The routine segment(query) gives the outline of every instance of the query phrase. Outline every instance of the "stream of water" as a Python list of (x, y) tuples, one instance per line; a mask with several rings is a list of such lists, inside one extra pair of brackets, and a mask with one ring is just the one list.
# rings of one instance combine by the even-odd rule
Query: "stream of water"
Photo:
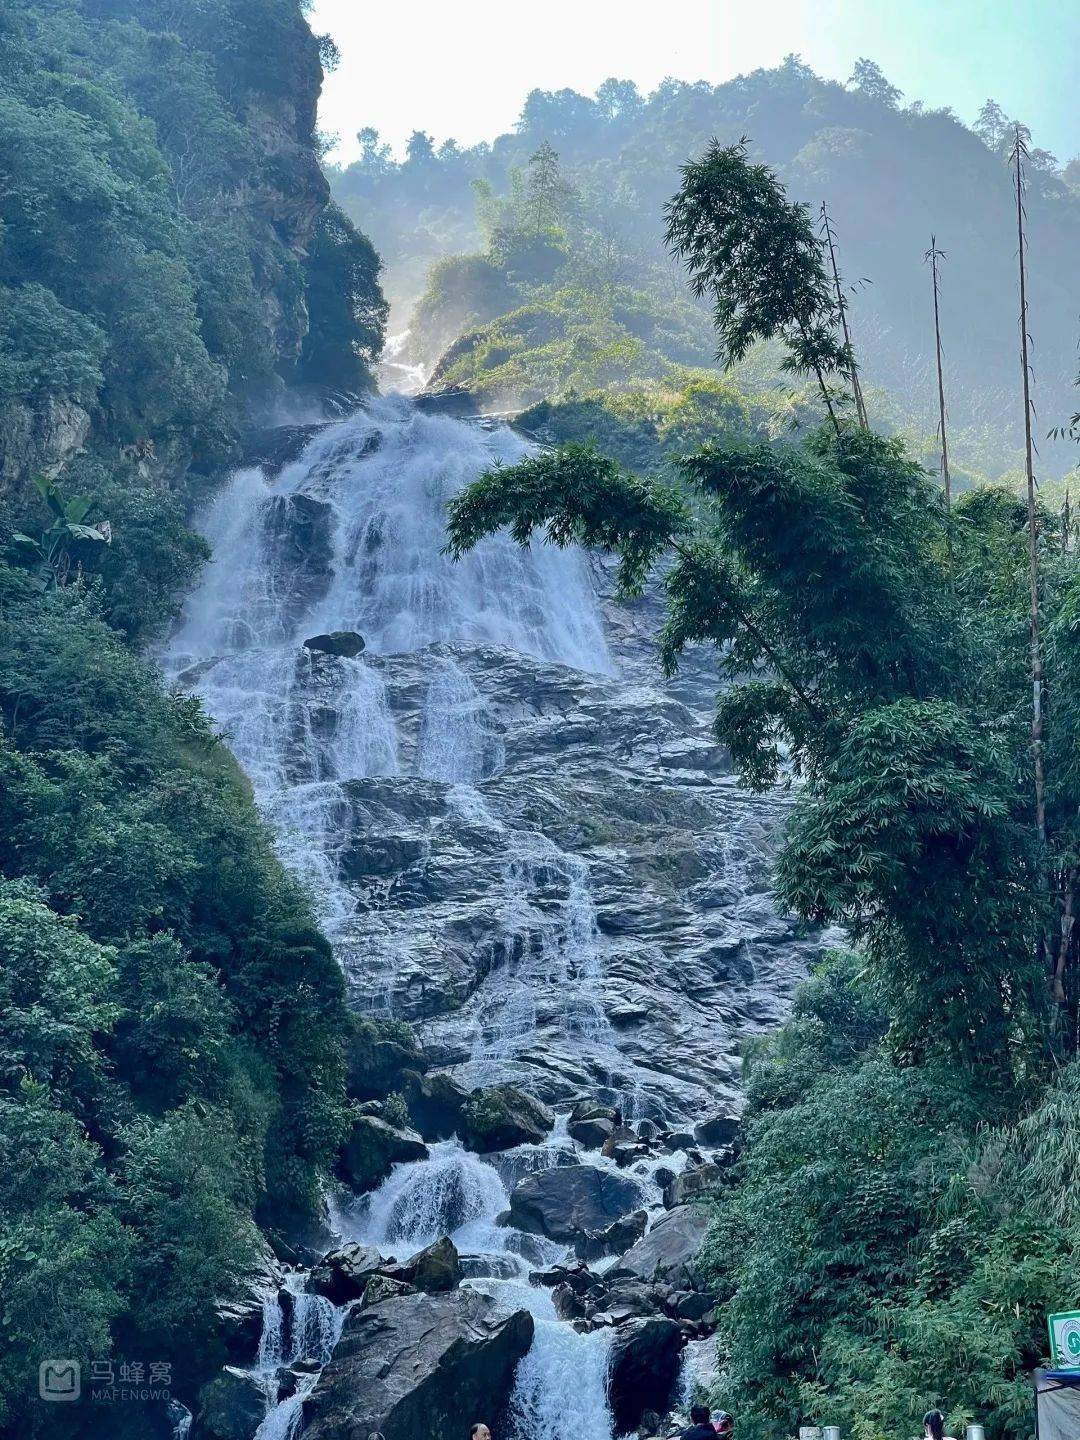
[[(324, 427), (273, 481), (256, 468), (239, 471), (202, 520), (214, 554), (164, 658), (168, 672), (199, 695), (246, 771), (288, 866), (308, 885), (331, 939), (345, 935), (358, 908), (341, 863), (352, 833), (349, 781), (416, 776), (447, 782), (461, 812), (479, 825), (491, 818), (477, 784), (504, 764), (503, 750), (473, 679), (451, 656), (432, 654), (415, 741), (407, 754), (378, 661), (443, 645), (498, 646), (593, 673), (611, 674), (612, 666), (586, 564), (577, 553), (540, 545), (526, 552), (502, 537), (485, 542), (458, 564), (443, 554), (445, 501), (490, 465), (522, 459), (527, 443), (505, 426), (489, 428), (422, 414), (408, 400), (394, 397), (373, 401), (350, 419)], [(398, 1167), (372, 1197), (337, 1202), (333, 1217), (341, 1234), (403, 1257), (447, 1233), (474, 1263), (471, 1281), (510, 1307), (527, 1306), (537, 1319), (535, 1342), (518, 1373), (512, 1411), (524, 1440), (610, 1440), (612, 1425), (605, 1387), (608, 1339), (602, 1332), (582, 1335), (556, 1319), (549, 1293), (528, 1283), (529, 1268), (563, 1257), (565, 1249), (494, 1223), (509, 1203), (505, 1176), (448, 1140), (417, 1165)], [(597, 989), (602, 964), (587, 866), (538, 833), (521, 831), (506, 841), (501, 929), (516, 962), (494, 970), (485, 983), (468, 1067), (471, 1084), (514, 1078), (517, 1050), (533, 1028), (536, 986), (559, 990), (564, 1031), (578, 1045), (602, 1050), (612, 1042)], [(317, 1368), (278, 1404), (278, 1378), (297, 1359), (326, 1363), (344, 1316), (292, 1277), (288, 1303), (268, 1294), (256, 1372), (265, 1386), (268, 1410), (257, 1440), (291, 1440)], [(358, 631), (367, 643), (365, 654), (328, 663), (303, 645), (309, 637), (333, 631)], [(554, 1164), (571, 1144), (562, 1129), (527, 1161)], [(531, 897), (543, 884), (546, 898), (542, 914)], [(643, 1195), (658, 1203), (643, 1172)]]

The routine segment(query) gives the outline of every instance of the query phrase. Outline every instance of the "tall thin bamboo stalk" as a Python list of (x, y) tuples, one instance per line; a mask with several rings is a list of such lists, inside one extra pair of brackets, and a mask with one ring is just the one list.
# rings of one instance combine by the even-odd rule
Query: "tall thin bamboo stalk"
[(821, 205), (822, 228), (828, 247), (837, 303), (845, 344), (849, 358), (849, 377), (859, 425), (864, 429), (869, 428), (865, 406), (855, 358), (847, 312), (848, 308), (843, 292), (837, 263), (834, 230), (824, 201)]
[[(1044, 707), (1045, 687), (1041, 632), (1038, 545), (1038, 525), (1033, 457), (1031, 379), (1029, 348), (1024, 188), (1024, 165), (1027, 149), (1019, 124), (1016, 128), (1012, 158), (1015, 169), (1015, 183), (1019, 278), (1019, 314), (1024, 411), (1025, 469), (1027, 486), (1030, 605), (1030, 649), (1033, 695), (1031, 737), (1035, 790), (1036, 827), (1040, 850), (1043, 888), (1048, 888), (1046, 873), (1046, 812), (1044, 754)], [(1054, 999), (1061, 1001), (1060, 956), (1054, 977)]]
[(951, 514), (951, 480), (949, 466), (945, 400), (943, 378), (943, 361), (940, 320), (940, 290), (939, 261), (946, 258), (945, 252), (936, 246), (936, 236), (932, 235), (930, 248), (923, 259), (930, 261), (932, 272), (936, 365), (939, 408), (939, 433), (941, 445), (941, 471), (943, 480), (946, 512)]

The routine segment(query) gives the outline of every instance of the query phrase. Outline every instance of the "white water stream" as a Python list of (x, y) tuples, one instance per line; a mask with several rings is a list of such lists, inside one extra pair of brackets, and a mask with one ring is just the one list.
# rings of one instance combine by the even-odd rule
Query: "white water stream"
[[(448, 782), (461, 813), (480, 824), (491, 818), (476, 784), (502, 766), (504, 754), (470, 675), (445, 653), (432, 655), (415, 746), (408, 766), (379, 660), (446, 644), (499, 646), (587, 671), (610, 673), (612, 668), (586, 566), (578, 554), (541, 545), (525, 552), (504, 537), (485, 542), (458, 564), (443, 554), (446, 500), (492, 464), (522, 459), (527, 444), (506, 427), (488, 428), (421, 414), (405, 399), (375, 400), (351, 418), (323, 428), (273, 482), (257, 469), (240, 470), (212, 504), (202, 523), (214, 554), (164, 658), (169, 673), (200, 695), (249, 777), (287, 865), (306, 883), (332, 939), (346, 932), (357, 906), (340, 864), (351, 838), (350, 781), (412, 774)], [(538, 1320), (534, 1345), (519, 1369), (512, 1409), (523, 1440), (610, 1440), (612, 1423), (605, 1392), (608, 1339), (602, 1332), (581, 1335), (556, 1319), (549, 1293), (528, 1283), (529, 1267), (562, 1257), (563, 1248), (494, 1223), (508, 1203), (507, 1187), (496, 1169), (451, 1140), (434, 1147), (429, 1161), (397, 1168), (374, 1196), (340, 1205), (334, 1218), (342, 1234), (404, 1257), (445, 1234), (477, 1262), (474, 1283), (512, 1307), (526, 1305)], [(599, 999), (601, 958), (587, 866), (537, 833), (519, 832), (507, 844), (502, 931), (517, 960), (495, 969), (485, 982), (469, 1067), (472, 1084), (513, 1078), (518, 1052), (534, 1028), (536, 986), (559, 990), (565, 1032), (600, 1052), (612, 1041)], [(317, 1374), (300, 1376), (294, 1394), (277, 1404), (281, 1371), (300, 1359), (326, 1363), (344, 1316), (293, 1278), (287, 1315), (276, 1295), (268, 1295), (256, 1372), (265, 1386), (269, 1408), (257, 1440), (291, 1440)], [(302, 648), (305, 638), (330, 631), (358, 631), (368, 644), (364, 655), (330, 662)], [(559, 1132), (531, 1160), (553, 1164), (571, 1142)], [(539, 911), (530, 897), (545, 880), (565, 900)]]

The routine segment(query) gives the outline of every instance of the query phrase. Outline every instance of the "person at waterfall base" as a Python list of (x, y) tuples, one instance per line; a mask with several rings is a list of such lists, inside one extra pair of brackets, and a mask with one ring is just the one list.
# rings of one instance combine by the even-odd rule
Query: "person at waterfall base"
[(923, 1431), (925, 1440), (954, 1440), (945, 1434), (945, 1423), (943, 1414), (940, 1410), (934, 1409), (927, 1412), (923, 1418)]
[(712, 1427), (716, 1435), (724, 1440), (731, 1440), (734, 1434), (734, 1419), (727, 1411), (719, 1411), (712, 1419)]
[(470, 1432), (470, 1440), (491, 1440), (491, 1433), (489, 1428), (484, 1422), (477, 1422), (472, 1425)]
[(690, 1413), (691, 1426), (680, 1433), (679, 1440), (716, 1440), (716, 1433), (710, 1421), (711, 1413), (709, 1407), (700, 1404), (692, 1406)]

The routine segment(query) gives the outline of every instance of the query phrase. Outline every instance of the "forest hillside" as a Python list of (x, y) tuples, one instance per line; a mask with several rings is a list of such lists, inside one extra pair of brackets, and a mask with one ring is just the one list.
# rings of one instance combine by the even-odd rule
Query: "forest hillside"
[[(390, 263), (387, 283), (398, 330), (411, 324), (412, 355), (431, 369), (457, 337), (509, 315), (472, 345), (475, 358), (449, 367), (448, 379), (475, 383), (504, 407), (649, 378), (684, 388), (673, 367), (712, 367), (716, 351), (705, 308), (691, 301), (663, 246), (663, 210), (682, 166), (714, 138), (726, 144), (748, 137), (751, 157), (767, 162), (814, 215), (827, 203), (867, 390), (877, 420), (927, 451), (937, 422), (931, 279), (924, 257), (934, 238), (947, 257), (942, 266), (942, 325), (949, 414), (956, 433), (957, 459), (995, 476), (1019, 465), (1021, 417), (1013, 401), (1018, 352), (1015, 198), (1008, 158), (1012, 119), (989, 100), (972, 128), (948, 111), (907, 104), (876, 64), (861, 60), (847, 85), (822, 79), (795, 57), (716, 86), (669, 80), (645, 96), (630, 82), (611, 79), (591, 97), (568, 90), (531, 92), (513, 132), (469, 149), (416, 132), (399, 162), (371, 130), (360, 131), (361, 159), (329, 175), (343, 209), (364, 219)], [(1074, 251), (1080, 206), (1079, 166), (1041, 151), (1033, 141), (1026, 196), (1030, 251), (1030, 300), (1040, 447), (1046, 472), (1060, 475), (1072, 462), (1070, 450), (1044, 438), (1071, 413), (1080, 286)], [(754, 354), (734, 374), (743, 393), (777, 389), (774, 358)]]

